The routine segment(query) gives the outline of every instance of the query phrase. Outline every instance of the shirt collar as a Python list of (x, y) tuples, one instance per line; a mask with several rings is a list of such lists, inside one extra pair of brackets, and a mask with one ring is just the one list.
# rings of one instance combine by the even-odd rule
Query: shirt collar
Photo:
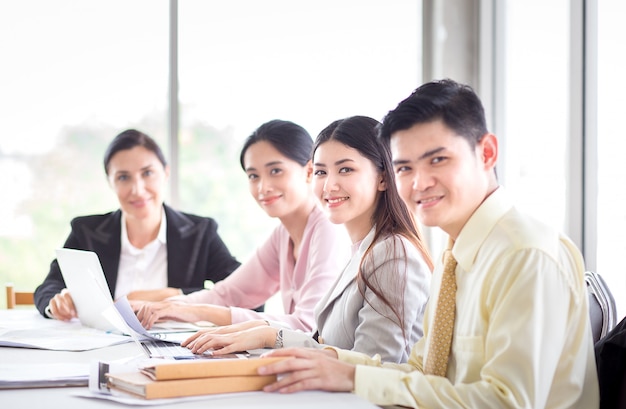
[[(162, 208), (161, 217), (160, 227), (157, 236), (155, 240), (163, 244), (167, 244), (167, 240), (166, 227), (167, 223), (166, 214), (164, 208)], [(128, 239), (128, 235), (126, 225), (126, 216), (122, 211), (121, 224), (121, 240), (122, 248), (130, 249), (134, 248)]]
[(511, 201), (503, 187), (498, 187), (493, 193), (486, 198), (469, 219), (461, 230), (452, 250), (453, 255), (459, 265), (466, 271), (470, 271), (479, 250), (483, 243), (486, 239), (502, 216), (510, 210), (513, 206)]

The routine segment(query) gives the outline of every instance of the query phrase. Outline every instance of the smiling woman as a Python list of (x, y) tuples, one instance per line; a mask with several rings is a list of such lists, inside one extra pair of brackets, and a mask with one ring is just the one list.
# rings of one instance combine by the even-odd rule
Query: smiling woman
[[(314, 325), (314, 307), (334, 280), (336, 272), (348, 257), (349, 242), (342, 229), (330, 223), (317, 206), (311, 186), (312, 169), (310, 155), (313, 142), (308, 132), (302, 127), (290, 121), (272, 120), (261, 125), (245, 140), (240, 156), (240, 163), (246, 174), (251, 195), (268, 216), (279, 219), (280, 223), (250, 258), (228, 278), (216, 284), (213, 289), (198, 291), (188, 295), (173, 297), (163, 302), (149, 303), (134, 302), (133, 307), (143, 325), (149, 328), (159, 320), (172, 319), (191, 322), (206, 320), (218, 325), (236, 324), (256, 326), (271, 323), (309, 332)], [(279, 292), (282, 302), (282, 311), (257, 312), (250, 309), (261, 305)]]
[[(184, 292), (189, 292), (203, 288), (205, 280), (219, 281), (229, 275), (240, 264), (232, 256), (217, 233), (217, 225), (214, 220), (176, 211), (163, 203), (163, 190), (170, 171), (161, 149), (152, 138), (134, 129), (129, 129), (117, 135), (110, 144), (104, 156), (104, 168), (111, 186), (119, 201), (120, 209), (107, 214), (78, 217), (71, 222), (72, 230), (63, 247), (94, 251), (100, 258), (110, 292), (116, 298), (126, 296), (130, 299), (159, 300)], [(46, 317), (67, 320), (77, 317), (71, 294), (67, 290), (56, 259), (51, 263), (49, 274), (35, 292), (35, 302), (40, 312)]]
[(351, 257), (315, 307), (315, 330), (307, 333), (273, 323), (260, 322), (202, 330), (182, 343), (197, 354), (211, 349), (215, 356), (242, 350), (261, 348), (282, 348), (294, 345), (321, 348), (326, 344), (379, 356), (391, 362), (405, 362), (408, 358), (409, 346), (422, 336), (422, 318), (428, 295), (432, 262), (412, 218), (397, 192), (393, 176), (389, 150), (376, 140), (377, 120), (363, 116), (355, 116), (333, 122), (320, 133), (313, 148), (314, 177), (313, 190), (316, 199), (330, 221), (345, 228), (352, 242)]
[(133, 130), (129, 130), (118, 135), (105, 154), (104, 163), (107, 176), (111, 187), (117, 196), (122, 212), (122, 218), (126, 221), (122, 225), (122, 231), (126, 231), (129, 242), (136, 248), (142, 249), (156, 238), (161, 222), (161, 216), (164, 197), (163, 193), (166, 181), (169, 177), (169, 168), (161, 151), (150, 137)]

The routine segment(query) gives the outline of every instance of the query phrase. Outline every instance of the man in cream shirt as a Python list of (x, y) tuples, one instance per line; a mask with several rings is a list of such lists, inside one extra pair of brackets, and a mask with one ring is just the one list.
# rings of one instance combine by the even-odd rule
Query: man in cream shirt
[(487, 131), (482, 104), (472, 89), (448, 79), (422, 85), (385, 117), (380, 135), (391, 147), (397, 184), (403, 199), (424, 225), (440, 227), (451, 238), (453, 255), (456, 260), (456, 312), (445, 376), (432, 375), (424, 369), (434, 332), (432, 328), (443, 272), (441, 261), (434, 272), (430, 299), (425, 313), (424, 336), (413, 348), (408, 364), (381, 363), (379, 358), (337, 349), (318, 350), (290, 349), (271, 352), (271, 356), (290, 355), (297, 358), (261, 368), (260, 373), (281, 373), (285, 375), (265, 391), (291, 392), (306, 389), (352, 391), (378, 405), (397, 405), (420, 408), (598, 408), (599, 396), (582, 256), (574, 244), (564, 235), (518, 211), (511, 203), (503, 187), (499, 186), (495, 170), (498, 154), (498, 138)]

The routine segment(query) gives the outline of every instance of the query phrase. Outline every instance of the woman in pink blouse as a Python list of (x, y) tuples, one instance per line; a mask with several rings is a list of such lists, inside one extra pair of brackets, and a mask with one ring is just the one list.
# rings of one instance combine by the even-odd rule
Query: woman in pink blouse
[[(273, 120), (262, 125), (246, 140), (240, 155), (240, 163), (248, 177), (251, 195), (269, 216), (278, 218), (281, 222), (250, 259), (212, 289), (174, 297), (162, 302), (132, 302), (133, 308), (144, 326), (149, 329), (156, 321), (173, 320), (189, 322), (208, 321), (220, 326), (241, 323), (253, 326), (255, 320), (268, 321), (280, 326), (309, 331), (315, 326), (314, 307), (331, 286), (349, 258), (350, 241), (344, 229), (330, 222), (319, 208), (311, 186), (312, 180), (311, 155), (313, 140), (305, 129), (289, 121)], [(253, 311), (280, 290), (284, 312), (275, 314)]]

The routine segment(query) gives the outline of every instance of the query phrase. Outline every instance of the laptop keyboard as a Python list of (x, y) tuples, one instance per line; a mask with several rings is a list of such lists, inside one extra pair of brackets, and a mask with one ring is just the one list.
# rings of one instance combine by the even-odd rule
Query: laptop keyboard
[(191, 358), (198, 356), (194, 354), (188, 348), (175, 344), (169, 342), (161, 341), (150, 341), (141, 343), (148, 349), (151, 357), (178, 358)]

